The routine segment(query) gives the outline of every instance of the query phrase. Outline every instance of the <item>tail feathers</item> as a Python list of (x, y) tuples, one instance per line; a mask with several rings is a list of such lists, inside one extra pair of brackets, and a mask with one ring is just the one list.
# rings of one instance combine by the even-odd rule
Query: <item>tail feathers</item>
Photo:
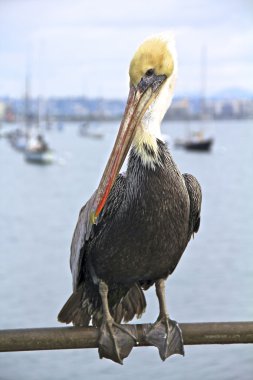
[[(101, 304), (96, 305), (89, 301), (88, 297), (86, 295), (84, 287), (80, 287), (71, 295), (63, 307), (58, 316), (59, 321), (67, 324), (72, 323), (77, 326), (88, 326), (92, 318), (92, 325), (98, 327), (101, 325), (103, 317), (103, 312)], [(135, 316), (140, 319), (146, 308), (146, 300), (143, 291), (137, 283), (131, 287), (127, 293), (111, 310), (111, 312), (115, 322), (119, 323), (123, 320), (125, 322), (130, 322)]]
[(112, 313), (114, 318), (117, 323), (119, 323), (123, 320), (124, 322), (128, 322), (132, 320), (136, 314), (136, 318), (140, 318), (145, 311), (146, 307), (146, 300), (143, 292), (141, 288), (138, 284), (135, 284), (134, 286), (130, 288), (126, 295), (122, 300), (114, 309)]
[(75, 293), (74, 291), (67, 301), (61, 310), (58, 316), (59, 323), (60, 322), (68, 324), (72, 322), (74, 325), (79, 326), (88, 326), (91, 318), (91, 315), (89, 306), (88, 302), (84, 303), (82, 301), (84, 298), (84, 291), (83, 287), (79, 287)]

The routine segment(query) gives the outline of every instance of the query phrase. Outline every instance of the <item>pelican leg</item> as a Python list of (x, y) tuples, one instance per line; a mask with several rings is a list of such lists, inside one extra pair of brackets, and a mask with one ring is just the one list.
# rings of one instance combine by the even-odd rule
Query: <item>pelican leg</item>
[(179, 354), (184, 355), (184, 347), (183, 343), (182, 334), (177, 322), (170, 319), (167, 310), (165, 298), (165, 282), (162, 278), (155, 283), (156, 287), (156, 293), (158, 298), (160, 311), (157, 321), (153, 324), (149, 330), (146, 335), (146, 341), (151, 344), (157, 347), (159, 351), (160, 356), (163, 361), (173, 354)]
[(99, 346), (99, 350), (98, 348), (100, 358), (104, 357), (112, 360), (120, 364), (123, 364), (123, 359), (127, 357), (130, 353), (132, 349), (136, 342), (136, 338), (132, 331), (126, 326), (122, 326), (114, 321), (109, 309), (108, 300), (108, 287), (106, 283), (101, 280), (99, 284), (99, 292), (101, 297), (103, 310), (103, 320), (100, 329)]

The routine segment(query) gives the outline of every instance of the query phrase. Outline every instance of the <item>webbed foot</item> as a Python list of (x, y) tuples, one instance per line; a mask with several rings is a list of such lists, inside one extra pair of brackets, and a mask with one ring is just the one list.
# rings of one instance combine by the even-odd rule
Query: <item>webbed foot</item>
[(181, 330), (177, 322), (168, 318), (169, 317), (165, 316), (160, 318), (153, 324), (149, 330), (146, 335), (146, 341), (150, 344), (157, 347), (159, 351), (160, 356), (163, 361), (167, 359), (170, 356), (174, 354), (179, 354), (184, 355), (184, 348), (182, 334)]
[(132, 331), (130, 326), (122, 326), (118, 324), (112, 319), (104, 320), (100, 328), (99, 348), (98, 350), (100, 358), (105, 358), (110, 359), (120, 364), (123, 364), (123, 360), (129, 355), (136, 342), (136, 337)]

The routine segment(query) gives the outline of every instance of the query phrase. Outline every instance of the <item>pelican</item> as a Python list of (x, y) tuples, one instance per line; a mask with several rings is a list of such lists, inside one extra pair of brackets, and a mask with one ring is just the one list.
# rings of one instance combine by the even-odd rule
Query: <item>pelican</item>
[[(140, 318), (146, 307), (144, 291), (155, 285), (159, 306), (158, 318), (146, 333), (145, 339), (149, 343), (157, 347), (162, 361), (174, 354), (184, 354), (182, 335), (178, 323), (170, 318), (167, 310), (165, 296), (165, 280), (175, 269), (190, 239), (199, 230), (201, 203), (201, 188), (196, 178), (189, 174), (181, 174), (167, 146), (162, 140), (160, 129), (161, 122), (172, 100), (177, 73), (177, 60), (175, 44), (171, 33), (167, 32), (147, 39), (140, 46), (134, 55), (129, 67), (130, 85), (129, 94), (124, 114), (114, 146), (97, 189), (81, 210), (72, 240), (70, 263), (73, 279), (73, 292), (58, 315), (58, 321), (65, 323), (72, 323), (78, 326), (87, 326), (91, 323), (99, 329), (99, 356), (107, 358), (122, 364), (124, 358), (128, 356), (136, 342), (135, 332), (127, 325), (121, 325), (121, 321), (128, 322), (135, 317)], [(119, 175), (120, 169), (129, 151), (127, 172)]]

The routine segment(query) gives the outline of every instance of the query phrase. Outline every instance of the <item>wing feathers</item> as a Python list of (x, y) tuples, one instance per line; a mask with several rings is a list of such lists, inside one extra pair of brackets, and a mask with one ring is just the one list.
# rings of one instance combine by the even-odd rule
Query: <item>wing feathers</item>
[(198, 232), (200, 224), (200, 214), (201, 210), (202, 194), (201, 188), (199, 183), (195, 177), (193, 175), (189, 174), (183, 174), (183, 175), (188, 192), (190, 200), (190, 206), (189, 227), (189, 239), (193, 234)]

